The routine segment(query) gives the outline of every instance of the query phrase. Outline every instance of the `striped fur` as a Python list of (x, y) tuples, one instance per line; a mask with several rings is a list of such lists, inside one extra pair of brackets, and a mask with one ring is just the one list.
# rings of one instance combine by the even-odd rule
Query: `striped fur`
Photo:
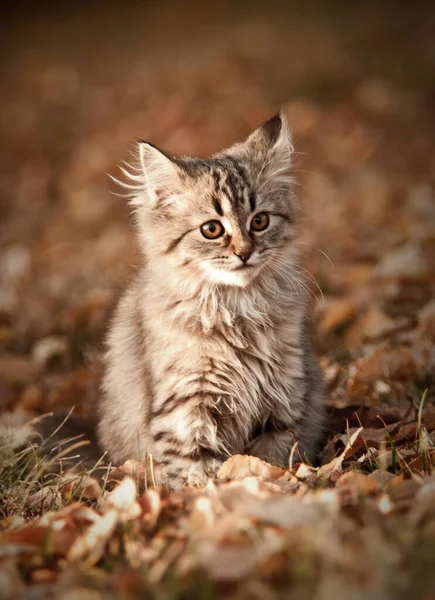
[[(293, 443), (297, 440), (299, 452), (314, 461), (324, 430), (324, 396), (321, 377), (307, 330), (307, 299), (298, 259), (296, 222), (298, 209), (289, 172), (292, 147), (285, 117), (278, 114), (243, 142), (207, 160), (188, 158), (172, 159), (147, 143), (140, 143), (140, 167), (128, 175), (143, 264), (137, 276), (120, 301), (108, 335), (105, 376), (99, 410), (99, 440), (115, 463), (152, 453), (174, 488), (185, 482), (204, 483), (208, 472), (232, 454), (248, 452), (279, 464), (287, 464)], [(211, 220), (220, 222), (225, 233), (215, 240), (205, 239), (199, 227)], [(270, 227), (259, 233), (250, 230), (251, 219), (260, 212), (268, 212)]]

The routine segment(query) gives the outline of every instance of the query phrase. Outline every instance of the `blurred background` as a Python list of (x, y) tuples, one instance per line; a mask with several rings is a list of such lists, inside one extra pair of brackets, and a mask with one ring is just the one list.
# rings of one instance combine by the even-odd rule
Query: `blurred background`
[[(78, 403), (80, 412), (87, 413), (98, 391), (100, 343), (113, 301), (137, 261), (131, 225), (122, 192), (107, 175), (119, 176), (117, 165), (130, 159), (136, 138), (147, 139), (172, 153), (208, 155), (243, 137), (284, 105), (292, 127), (295, 146), (294, 171), (304, 212), (303, 229), (304, 264), (323, 290), (326, 299), (312, 302), (320, 327), (319, 345), (334, 401), (351, 393), (349, 379), (339, 380), (338, 368), (387, 344), (410, 349), (420, 377), (425, 377), (434, 358), (432, 340), (417, 333), (435, 324), (433, 300), (435, 263), (435, 12), (430, 3), (276, 1), (260, 2), (108, 2), (101, 3), (23, 2), (2, 10), (0, 44), (0, 386), (1, 408), (38, 412)], [(356, 388), (355, 395), (367, 397), (367, 389)], [(403, 380), (403, 356), (397, 376)], [(418, 364), (417, 355), (432, 357)]]

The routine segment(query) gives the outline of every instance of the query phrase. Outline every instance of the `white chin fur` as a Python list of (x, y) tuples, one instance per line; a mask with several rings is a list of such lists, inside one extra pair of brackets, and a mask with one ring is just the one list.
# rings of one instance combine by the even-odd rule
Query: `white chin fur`
[(246, 286), (252, 278), (253, 273), (255, 269), (246, 269), (228, 270), (216, 269), (207, 262), (203, 262), (199, 264), (212, 282), (222, 284), (241, 287)]

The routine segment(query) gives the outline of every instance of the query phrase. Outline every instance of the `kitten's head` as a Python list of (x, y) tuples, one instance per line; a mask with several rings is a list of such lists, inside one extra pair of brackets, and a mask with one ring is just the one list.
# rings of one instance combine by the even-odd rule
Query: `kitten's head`
[(163, 277), (172, 272), (183, 278), (199, 280), (215, 285), (246, 287), (265, 270), (281, 272), (295, 252), (295, 220), (297, 213), (297, 203), (293, 194), (289, 172), (292, 147), (287, 121), (283, 113), (275, 116), (249, 136), (245, 142), (239, 143), (207, 160), (192, 158), (171, 158), (150, 144), (143, 142), (139, 145), (140, 165), (136, 175), (132, 175), (135, 194), (132, 203), (136, 212), (142, 249), (150, 266), (161, 269)]

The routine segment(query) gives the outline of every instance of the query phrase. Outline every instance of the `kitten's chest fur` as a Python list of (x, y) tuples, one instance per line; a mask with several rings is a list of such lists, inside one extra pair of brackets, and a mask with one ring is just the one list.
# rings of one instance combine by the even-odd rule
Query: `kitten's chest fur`
[[(262, 427), (278, 407), (283, 412), (290, 413), (289, 398), (296, 397), (292, 407), (293, 416), (298, 417), (298, 394), (295, 386), (302, 373), (300, 345), (300, 322), (303, 315), (297, 302), (283, 306), (271, 296), (251, 295), (241, 290), (201, 302), (195, 297), (155, 312), (148, 307), (143, 320), (146, 348), (144, 356), (145, 368), (149, 370), (152, 390), (147, 399), (147, 413), (151, 423), (155, 414), (162, 418), (161, 413), (172, 399), (178, 399), (179, 403), (196, 395), (198, 399), (198, 419), (210, 419), (210, 427), (199, 433), (198, 444), (203, 447), (214, 446), (226, 454), (242, 452), (254, 431)], [(287, 421), (291, 422), (292, 414), (287, 414)]]

